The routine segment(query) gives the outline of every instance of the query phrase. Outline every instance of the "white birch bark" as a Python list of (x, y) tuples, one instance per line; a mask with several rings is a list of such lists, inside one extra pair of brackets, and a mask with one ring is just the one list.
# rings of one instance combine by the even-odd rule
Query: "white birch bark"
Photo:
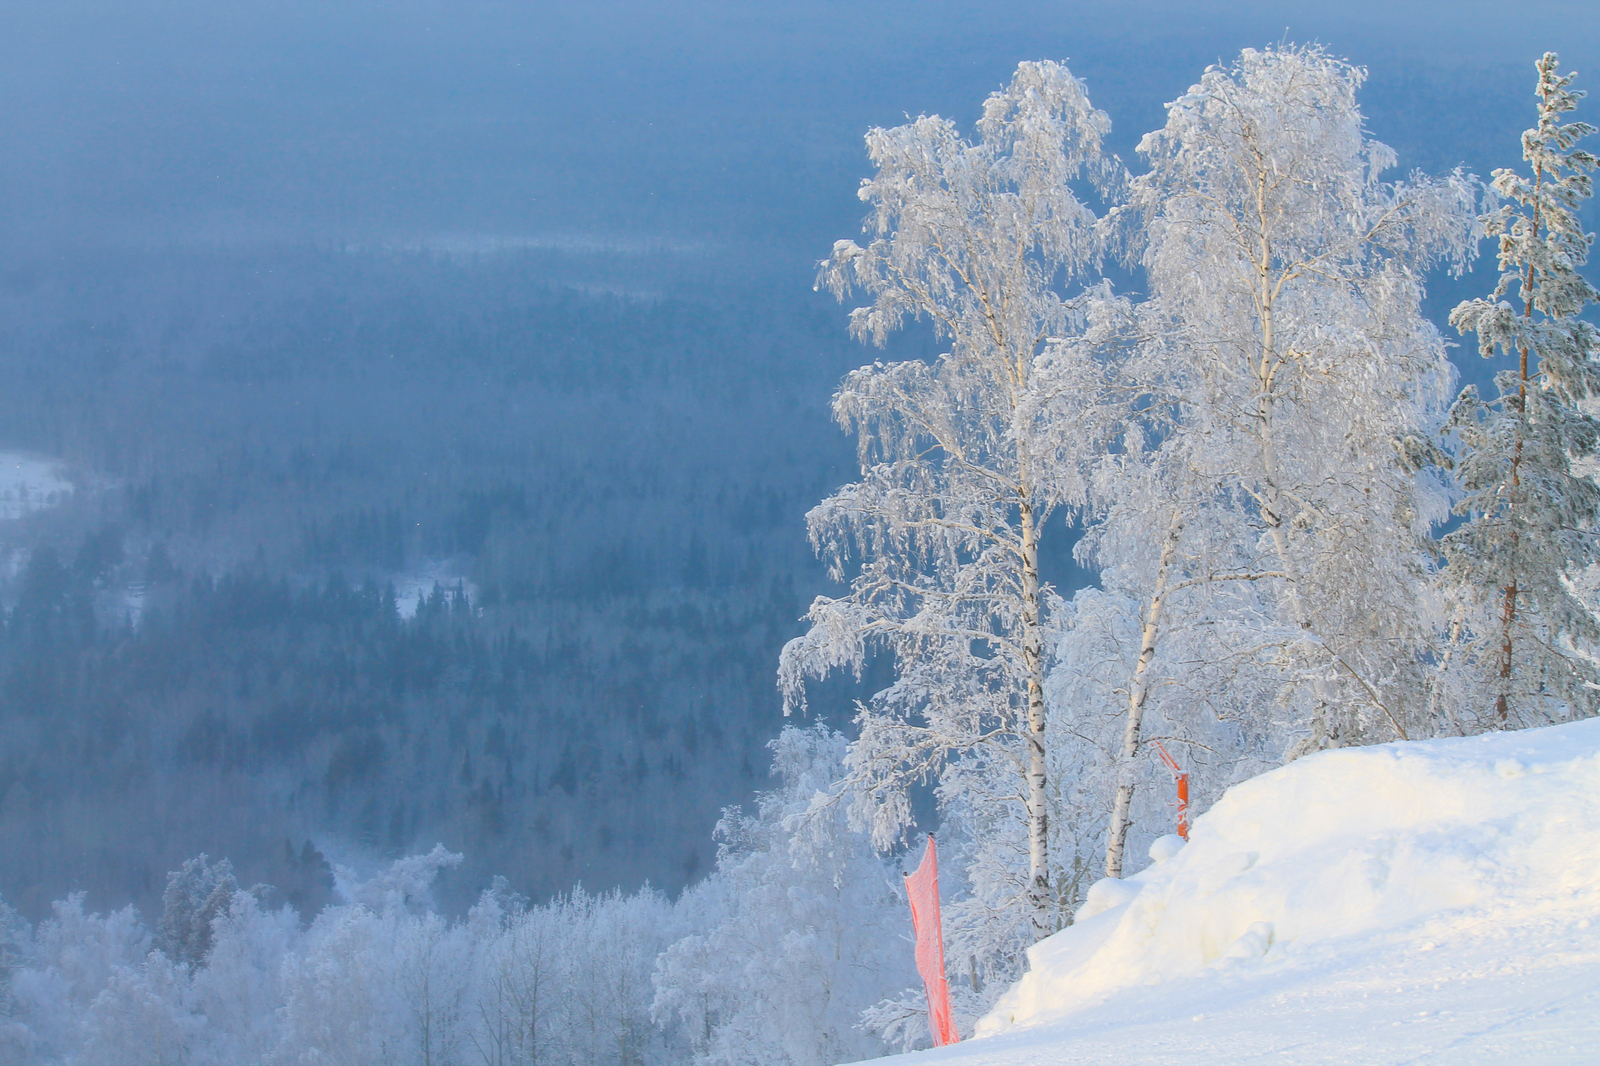
[(1118, 311), (1104, 287), (1067, 299), (1066, 287), (1098, 254), (1097, 218), (1072, 194), (1069, 183), (1082, 175), (1104, 185), (1120, 171), (1099, 149), (1109, 121), (1090, 106), (1081, 84), (1056, 63), (1027, 64), (986, 105), (978, 142), (967, 142), (945, 119), (927, 118), (867, 136), (878, 172), (861, 193), (873, 207), (867, 247), (841, 240), (819, 276), (837, 295), (863, 289), (874, 301), (852, 313), (852, 330), (880, 342), (907, 317), (927, 318), (952, 347), (935, 361), (870, 365), (849, 375), (834, 400), (837, 418), (860, 436), (862, 481), (842, 489), (807, 515), (813, 540), (841, 581), (853, 572), (849, 595), (815, 601), (811, 631), (785, 648), (779, 671), (787, 708), (804, 707), (804, 680), (843, 666), (858, 668), (875, 649), (895, 656), (898, 681), (859, 708), (860, 735), (849, 756), (858, 816), (880, 846), (892, 846), (911, 820), (907, 788), (936, 779), (947, 804), (966, 793), (1018, 814), (1028, 862), (1015, 908), (1033, 940), (1057, 928), (1050, 850), (1047, 720), (1044, 687), (1052, 592), (1039, 571), (1039, 545), (1052, 514), (1086, 504), (1086, 469), (1112, 422), (1105, 417), (1106, 339), (1114, 334)]
[(1184, 524), (1182, 508), (1175, 507), (1157, 566), (1154, 588), (1144, 617), (1138, 659), (1128, 686), (1128, 699), (1120, 758), (1119, 777), (1111, 818), (1105, 863), (1106, 877), (1121, 878), (1129, 815), (1134, 792), (1131, 766), (1139, 753), (1143, 716), (1149, 693), (1148, 672), (1154, 657), (1173, 559), (1181, 540)]
[(1261, 583), (1281, 615), (1283, 664), (1301, 736), (1291, 754), (1352, 740), (1405, 737), (1407, 714), (1422, 715), (1421, 652), (1428, 630), (1419, 598), (1427, 563), (1419, 544), (1441, 503), (1403, 462), (1395, 442), (1428, 437), (1439, 423), (1452, 373), (1437, 334), (1421, 313), (1417, 272), (1441, 256), (1461, 265), (1472, 255), (1471, 182), (1464, 176), (1385, 185), (1375, 175), (1394, 160), (1388, 149), (1365, 138), (1355, 96), (1363, 74), (1313, 47), (1245, 52), (1232, 68), (1213, 70), (1169, 109), (1169, 123), (1140, 144), (1153, 169), (1133, 184), (1134, 213), (1146, 224), (1152, 319), (1164, 325), (1161, 347), (1182, 362), (1166, 371), (1173, 421), (1215, 499), (1237, 490), (1252, 503), (1245, 530), (1269, 544), (1278, 580)]

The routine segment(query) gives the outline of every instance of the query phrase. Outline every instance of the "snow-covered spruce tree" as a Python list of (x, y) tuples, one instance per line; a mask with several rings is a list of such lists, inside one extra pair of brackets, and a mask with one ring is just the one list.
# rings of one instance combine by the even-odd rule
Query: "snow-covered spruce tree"
[(163, 894), (163, 913), (157, 928), (154, 946), (174, 961), (194, 967), (202, 964), (212, 947), (212, 923), (217, 916), (228, 912), (232, 900), (239, 890), (229, 860), (223, 858), (213, 865), (204, 853), (184, 862), (180, 870), (169, 873), (167, 886)]
[[(1500, 281), (1490, 297), (1462, 302), (1450, 316), (1461, 332), (1475, 332), (1484, 359), (1504, 353), (1517, 367), (1496, 374), (1497, 397), (1485, 402), (1472, 387), (1463, 391), (1449, 423), (1460, 444), (1456, 473), (1465, 492), (1456, 509), (1469, 520), (1439, 542), (1447, 563), (1438, 576), (1457, 612), (1449, 668), (1469, 679), (1447, 699), (1466, 731), (1544, 724), (1566, 717), (1593, 715), (1600, 704), (1600, 627), (1573, 587), (1573, 579), (1600, 560), (1600, 487), (1573, 466), (1596, 454), (1600, 423), (1583, 405), (1600, 388), (1600, 330), (1578, 317), (1600, 294), (1580, 273), (1594, 236), (1582, 232), (1577, 210), (1590, 193), (1595, 157), (1575, 145), (1595, 128), (1584, 122), (1561, 122), (1584, 95), (1570, 88), (1574, 75), (1560, 75), (1558, 55), (1549, 52), (1537, 62), (1538, 125), (1522, 134), (1523, 155), (1533, 174), (1497, 169), (1492, 187), (1509, 202), (1481, 219), (1490, 235), (1499, 238)], [(1516, 285), (1516, 305), (1502, 298)]]
[(1043, 684), (1052, 595), (1038, 573), (1039, 539), (1051, 512), (1085, 502), (1085, 467), (1104, 431), (1098, 420), (1105, 368), (1095, 349), (1116, 307), (1103, 288), (1069, 299), (1067, 286), (1097, 259), (1096, 216), (1070, 190), (1084, 177), (1104, 189), (1117, 180), (1121, 167), (1100, 148), (1109, 123), (1065, 66), (1022, 63), (1009, 87), (989, 97), (973, 144), (948, 120), (932, 116), (866, 136), (876, 173), (859, 195), (871, 205), (868, 246), (840, 240), (818, 276), (837, 296), (863, 289), (874, 302), (851, 313), (852, 332), (880, 343), (908, 318), (927, 319), (952, 348), (934, 361), (870, 365), (848, 375), (833, 401), (838, 421), (859, 434), (862, 480), (842, 489), (807, 515), (812, 539), (839, 580), (858, 562), (847, 596), (818, 598), (809, 610), (810, 631), (784, 648), (778, 672), (787, 710), (804, 707), (804, 682), (884, 650), (895, 657), (899, 680), (858, 709), (860, 735), (849, 752), (847, 785), (877, 846), (890, 846), (910, 823), (909, 787), (936, 778), (945, 804), (976, 788), (1026, 826), (1028, 867), (1013, 900), (1017, 915), (1040, 938), (1057, 928), (1056, 907), (1050, 881)]
[[(1356, 98), (1364, 73), (1312, 46), (1243, 51), (1231, 67), (1212, 69), (1168, 110), (1168, 122), (1139, 145), (1151, 168), (1131, 183), (1128, 205), (1117, 212), (1146, 271), (1151, 298), (1140, 308), (1140, 349), (1124, 368), (1126, 384), (1147, 398), (1143, 420), (1097, 471), (1096, 495), (1108, 502), (1083, 554), (1106, 571), (1105, 591), (1125, 604), (1127, 639), (1113, 642), (1120, 666), (1100, 655), (1101, 698), (1074, 684), (1071, 733), (1089, 745), (1072, 756), (1080, 768), (1105, 759), (1116, 779), (1105, 846), (1107, 873), (1118, 877), (1137, 780), (1167, 773), (1144, 753), (1143, 718), (1154, 709), (1172, 739), (1198, 753), (1221, 752), (1209, 776), (1224, 785), (1240, 758), (1252, 765), (1328, 745), (1407, 735), (1418, 716), (1421, 652), (1428, 631), (1417, 599), (1428, 562), (1420, 540), (1446, 512), (1440, 487), (1405, 461), (1406, 441), (1431, 439), (1454, 380), (1441, 338), (1421, 312), (1421, 272), (1442, 257), (1462, 268), (1473, 253), (1473, 182), (1464, 175), (1386, 183), (1378, 175), (1395, 161), (1391, 150), (1365, 136)], [(1085, 682), (1090, 650), (1063, 648)], [(1075, 639), (1111, 646), (1087, 625), (1074, 627)], [(1189, 629), (1181, 650), (1167, 647), (1176, 626)], [(1110, 600), (1078, 619), (1105, 616)]]
[[(730, 807), (718, 825), (719, 852), (715, 872), (680, 897), (680, 919), (695, 931), (663, 951), (656, 965), (654, 1014), (659, 1023), (676, 1022), (686, 1036), (697, 1066), (818, 1066), (879, 1056), (891, 1049), (859, 1026), (862, 1011), (915, 982), (905, 900), (890, 868), (862, 835), (849, 829), (845, 810), (835, 803), (813, 812), (813, 799), (832, 790), (842, 772), (847, 740), (819, 723), (806, 730), (787, 726), (771, 745), (779, 787), (760, 796), (756, 815)], [(925, 1008), (908, 1013), (914, 1036), (926, 1034)]]

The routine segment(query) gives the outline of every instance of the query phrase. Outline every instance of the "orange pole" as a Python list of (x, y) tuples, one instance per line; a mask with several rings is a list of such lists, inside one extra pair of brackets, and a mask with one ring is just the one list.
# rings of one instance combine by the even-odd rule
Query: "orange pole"
[(1188, 840), (1189, 775), (1185, 773), (1180, 773), (1177, 778), (1177, 833), (1183, 840)]
[(1177, 833), (1183, 840), (1188, 840), (1189, 775), (1181, 769), (1177, 763), (1158, 741), (1152, 741), (1162, 760), (1176, 780), (1177, 798)]

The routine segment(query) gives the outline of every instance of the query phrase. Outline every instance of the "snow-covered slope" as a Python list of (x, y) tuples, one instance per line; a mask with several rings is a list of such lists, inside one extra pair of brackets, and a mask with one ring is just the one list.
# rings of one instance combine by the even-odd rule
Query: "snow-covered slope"
[(1031, 971), (977, 1027), (981, 1039), (924, 1055), (974, 1063), (1355, 1063), (1600, 1062), (1600, 720), (1538, 730), (1325, 752), (1238, 785), (1196, 822), (1188, 845), (1166, 837), (1151, 850), (1164, 860), (1125, 880), (1097, 884), (1074, 926), (1032, 948)]

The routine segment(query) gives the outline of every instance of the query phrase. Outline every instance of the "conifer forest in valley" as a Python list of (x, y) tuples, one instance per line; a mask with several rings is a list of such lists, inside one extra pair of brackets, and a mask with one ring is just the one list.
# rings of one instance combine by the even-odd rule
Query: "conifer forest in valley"
[(901, 875), (937, 835), (954, 1026), (967, 1037), (1027, 973), (1027, 949), (1091, 914), (1176, 831), (1171, 767), (1183, 767), (1190, 824), (1234, 786), (1323, 751), (1563, 725), (1600, 712), (1600, 277), (1592, 261), (1600, 14), (1552, 1), (1515, 18), (1484, 5), (1129, 4), (1095, 16), (1032, 1), (998, 12), (961, 0), (771, 7), (704, 0), (562, 4), (70, 0), (0, 16), (0, 243), (0, 1063), (266, 1063), (826, 1066), (930, 1046)]

